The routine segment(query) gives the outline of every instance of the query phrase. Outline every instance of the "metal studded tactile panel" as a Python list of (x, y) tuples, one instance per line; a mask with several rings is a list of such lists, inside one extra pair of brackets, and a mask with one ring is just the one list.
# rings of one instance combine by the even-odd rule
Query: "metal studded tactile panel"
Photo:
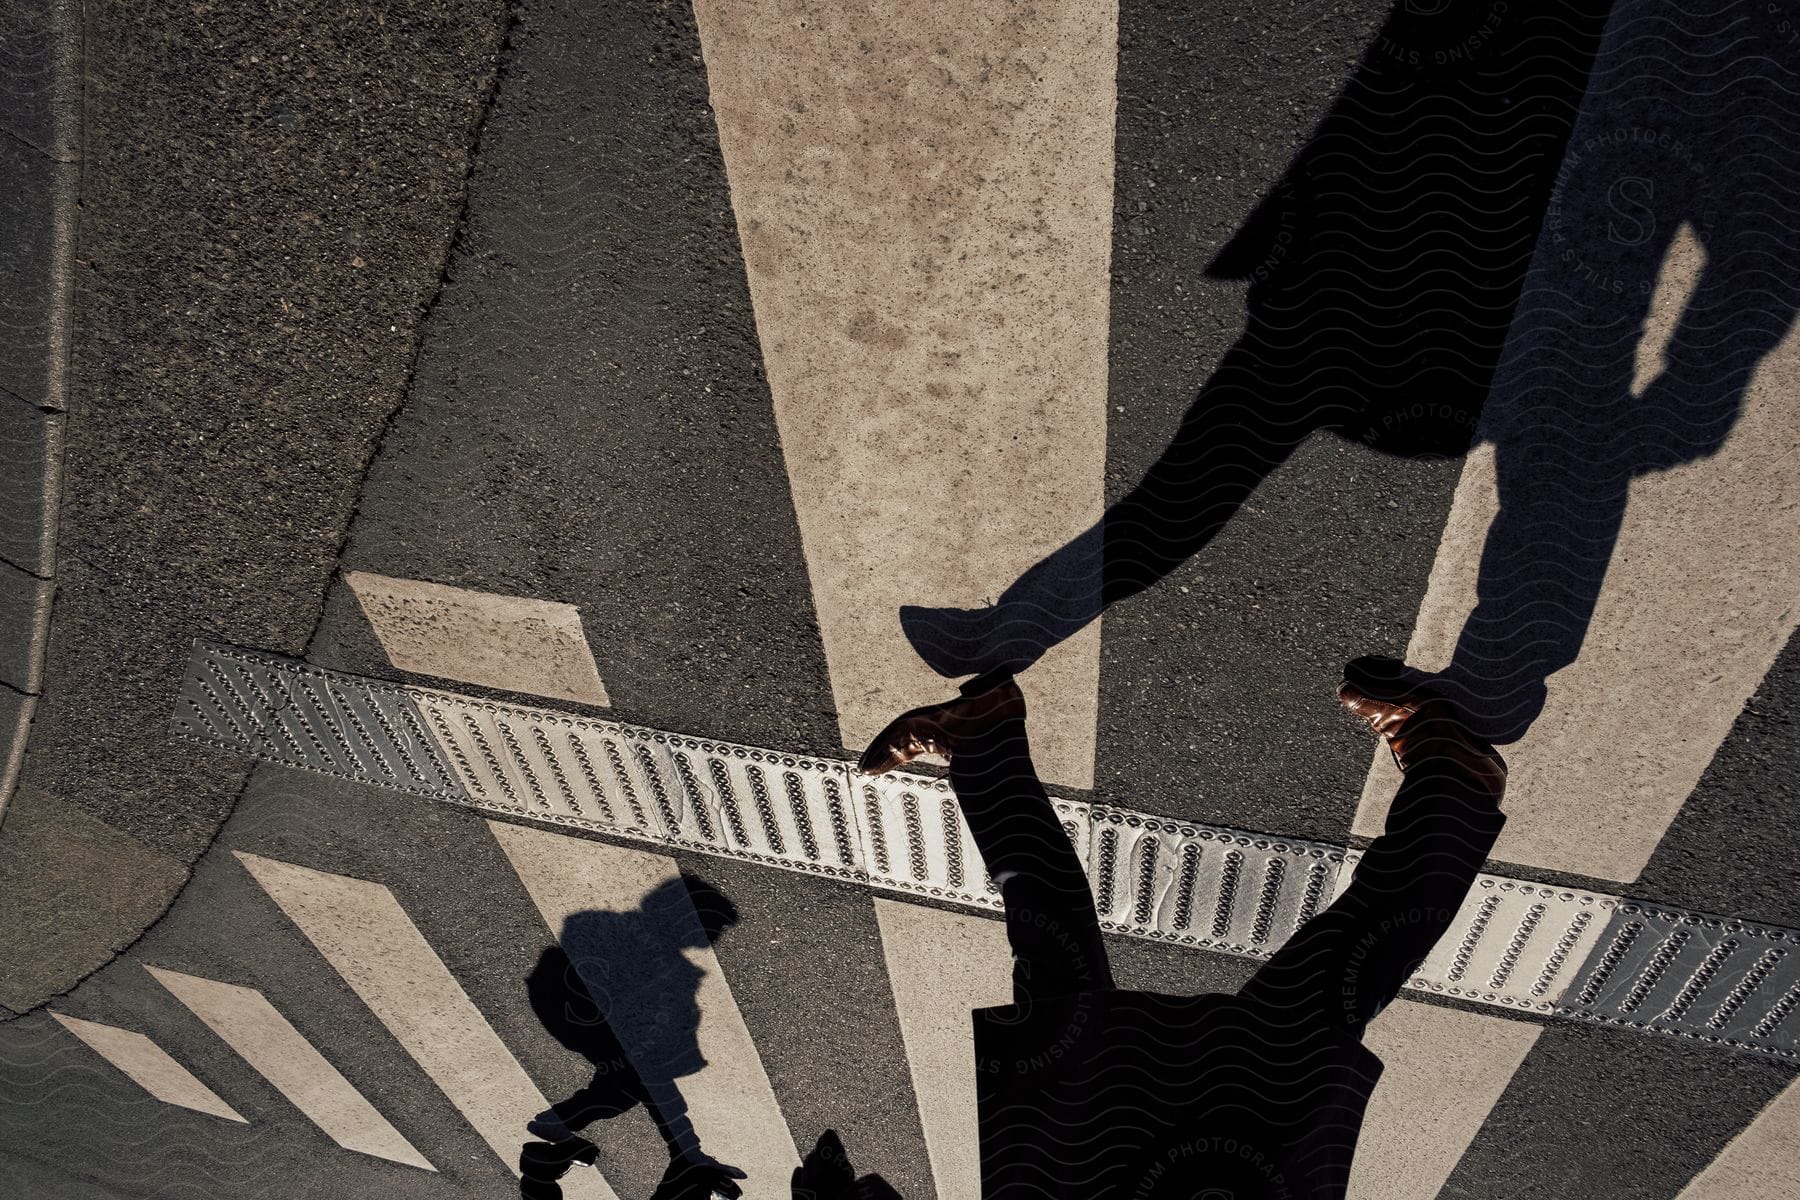
[(1433, 949), (1409, 986), (1419, 990), (1543, 1014), (1553, 1013), (1599, 939), (1602, 928), (1619, 902), (1618, 897), (1525, 882), (1484, 874), (1478, 877), (1451, 930)]
[(1557, 1014), (1614, 1026), (1773, 1055), (1788, 1060), (1800, 1059), (1800, 940), (1798, 931), (1621, 900), (1596, 942), (1600, 948), (1572, 981)]
[[(865, 780), (847, 762), (796, 755), (352, 676), (253, 651), (196, 642), (173, 725), (175, 735), (260, 759), (548, 824), (570, 826), (851, 881), (884, 890), (995, 911), (1003, 907), (945, 779), (902, 772)], [(1650, 906), (1611, 896), (1483, 875), (1409, 987), (1505, 1010), (1585, 1020), (1793, 1060), (1800, 1055), (1800, 933)], [(1268, 957), (1305, 921), (1344, 892), (1361, 853), (1341, 846), (1184, 822), (1119, 808), (1057, 799), (1057, 814), (1088, 871), (1103, 927), (1115, 932), (1257, 958)]]
[(1088, 864), (1104, 929), (1256, 957), (1267, 957), (1307, 918), (1329, 903), (1347, 853), (1343, 847), (1168, 820), (1109, 806), (1094, 806), (1090, 814), (1093, 831)]
[(263, 758), (437, 798), (468, 801), (448, 765), (451, 758), (423, 726), (423, 715), (406, 688), (312, 669), (293, 661), (217, 645), (196, 643), (172, 727), (178, 735)]

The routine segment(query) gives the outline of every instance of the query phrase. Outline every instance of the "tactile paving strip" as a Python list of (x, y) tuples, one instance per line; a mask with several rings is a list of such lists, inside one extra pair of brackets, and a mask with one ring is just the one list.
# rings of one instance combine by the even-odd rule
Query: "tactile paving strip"
[(1800, 931), (1624, 900), (1617, 904), (1584, 969), (1573, 979), (1557, 1014), (1608, 1025), (1767, 1054), (1791, 1061), (1800, 1056)]
[[(540, 822), (625, 836), (994, 911), (1003, 905), (944, 778), (900, 773), (864, 780), (848, 764), (358, 677), (234, 647), (197, 641), (172, 726), (176, 736), (276, 763)], [(1662, 908), (1612, 896), (1484, 875), (1409, 987), (1504, 1010), (1584, 1020), (1792, 1060), (1800, 1058), (1800, 932)], [(1334, 845), (1166, 819), (1121, 808), (1057, 799), (1057, 813), (1088, 870), (1103, 928), (1116, 933), (1264, 959), (1348, 885), (1361, 852)]]
[(1619, 902), (1617, 897), (1526, 882), (1485, 874), (1478, 876), (1451, 932), (1437, 943), (1409, 985), (1415, 989), (1476, 1002), (1544, 1014), (1555, 1013), (1581, 967), (1598, 942), (1604, 925)]
[(1092, 806), (1088, 873), (1095, 886), (1096, 906), (1104, 929), (1253, 957), (1267, 957), (1306, 919), (1330, 903), (1347, 854), (1344, 847), (1154, 817), (1110, 806)]

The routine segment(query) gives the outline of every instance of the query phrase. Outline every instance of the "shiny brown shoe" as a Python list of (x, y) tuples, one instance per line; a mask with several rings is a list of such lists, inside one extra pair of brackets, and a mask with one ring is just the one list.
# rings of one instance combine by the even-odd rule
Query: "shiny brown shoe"
[(952, 759), (961, 743), (1009, 719), (1023, 719), (1026, 712), (1023, 696), (1010, 673), (995, 673), (976, 677), (963, 686), (959, 699), (909, 710), (893, 720), (873, 740), (861, 758), (858, 770), (865, 775), (881, 775), (926, 754)]
[(1345, 669), (1346, 678), (1338, 690), (1339, 701), (1384, 739), (1403, 773), (1430, 759), (1449, 760), (1498, 798), (1505, 790), (1507, 764), (1493, 746), (1472, 734), (1460, 707), (1421, 681), (1421, 675), (1395, 660), (1371, 656), (1353, 660)]

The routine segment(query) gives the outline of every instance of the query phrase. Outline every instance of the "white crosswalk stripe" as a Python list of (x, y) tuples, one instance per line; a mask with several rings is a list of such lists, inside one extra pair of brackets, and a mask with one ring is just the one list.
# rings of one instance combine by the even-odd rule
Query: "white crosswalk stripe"
[(608, 1017), (608, 1023), (666, 1117), (685, 1109), (682, 1150), (699, 1152), (747, 1173), (740, 1185), (746, 1200), (785, 1200), (800, 1159), (757, 1049), (671, 858), (491, 821), (490, 828), (543, 917)]
[(1800, 1080), (1789, 1084), (1729, 1143), (1713, 1161), (1680, 1192), (1676, 1200), (1789, 1200), (1800, 1193)]
[(158, 1100), (239, 1123), (249, 1123), (189, 1071), (143, 1034), (51, 1011), (53, 1018)]
[[(1094, 523), (1101, 513), (1105, 448), (1117, 5), (1097, 0), (1018, 9), (909, 2), (880, 8), (700, 1), (695, 8), (757, 323), (845, 746), (861, 747), (902, 708), (940, 698), (947, 688), (910, 649), (895, 618), (901, 604), (975, 607), (997, 596), (1030, 565)], [(1099, 657), (1097, 622), (1048, 655), (1021, 683), (1034, 709), (1045, 779), (1077, 787), (1092, 786)], [(894, 79), (931, 79), (896, 96)]]
[(344, 575), (392, 664), (402, 671), (479, 684), (499, 689), (604, 706), (610, 702), (586, 638), (579, 611), (572, 605), (527, 597), (511, 596), (351, 570)]
[(239, 1054), (244, 1060), (340, 1146), (428, 1171), (436, 1170), (259, 991), (144, 964), (148, 972)]
[(1353, 1162), (1346, 1200), (1434, 1200), (1542, 1031), (1541, 1026), (1400, 999), (1388, 1007), (1369, 1025), (1363, 1041), (1382, 1059), (1385, 1068), (1369, 1102)]
[(980, 1200), (980, 1162), (975, 1065), (971, 1010), (1011, 1002), (1010, 951), (1002, 922), (879, 898), (874, 905), (939, 1200)]
[[(372, 882), (322, 872), (239, 851), (235, 853), (244, 866), (510, 1169), (515, 1171), (527, 1121), (549, 1104), (387, 888)], [(616, 1194), (596, 1172), (578, 1167), (563, 1181), (565, 1195), (582, 1200), (616, 1200)]]

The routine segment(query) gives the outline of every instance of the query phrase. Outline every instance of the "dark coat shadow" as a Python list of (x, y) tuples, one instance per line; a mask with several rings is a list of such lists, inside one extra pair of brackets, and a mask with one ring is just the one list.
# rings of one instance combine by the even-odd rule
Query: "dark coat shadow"
[(743, 1171), (712, 1159), (703, 1149), (677, 1082), (707, 1065), (696, 1038), (700, 1015), (696, 995), (703, 972), (679, 953), (682, 948), (710, 946), (739, 918), (729, 899), (698, 877), (685, 875), (647, 894), (639, 909), (623, 913), (596, 911), (577, 913), (566, 920), (558, 944), (546, 948), (525, 983), (530, 1004), (548, 1032), (562, 1045), (594, 1065), (593, 1081), (533, 1119), (527, 1129), (541, 1141), (526, 1143), (521, 1155), (522, 1193), (529, 1200), (550, 1200), (562, 1194), (556, 1182), (575, 1163), (594, 1163), (596, 1147), (579, 1132), (643, 1104), (669, 1148), (670, 1164), (653, 1200), (740, 1194)]
[[(1494, 742), (1515, 742), (1542, 708), (1545, 678), (1578, 655), (1617, 536), (1631, 479), (1716, 453), (1735, 423), (1751, 373), (1790, 327), (1800, 283), (1792, 218), (1794, 36), (1779, 11), (1739, 1), (1697, 33), (1677, 5), (1627, 0), (1609, 28), (1608, 0), (1454, 4), (1400, 2), (1313, 138), (1206, 273), (1249, 282), (1246, 327), (1190, 407), (1166, 452), (1097, 525), (1026, 572), (987, 610), (902, 608), (902, 630), (927, 663), (946, 676), (1026, 666), (1116, 602), (1153, 585), (1208, 543), (1255, 488), (1307, 438), (1324, 429), (1395, 456), (1460, 456), (1477, 436), (1496, 445), (1502, 508), (1483, 552), (1478, 607), (1441, 682)], [(1673, 236), (1686, 223), (1705, 250), (1706, 266), (1648, 386), (1633, 387), (1638, 339)], [(1604, 28), (1614, 47), (1605, 76), (1586, 86)], [(1528, 302), (1519, 302), (1537, 251)]]
[[(1245, 330), (1203, 385), (1162, 456), (1095, 526), (1020, 576), (990, 609), (901, 608), (901, 628), (922, 658), (941, 674), (954, 676), (999, 668), (1021, 671), (1115, 603), (1150, 587), (1209, 543), (1256, 487), (1314, 433), (1327, 430), (1393, 455), (1444, 457), (1467, 452), (1495, 374), (1611, 0), (1496, 0), (1492, 3), (1398, 2), (1312, 137), (1239, 231), (1204, 269), (1209, 277), (1247, 282)], [(1168, 164), (1183, 175), (1209, 169), (1206, 142), (1195, 140), (1192, 162)]]
[[(1705, 16), (1671, 3), (1622, 1), (1557, 180), (1539, 257), (1480, 436), (1495, 446), (1495, 478), (1500, 504), (1483, 549), (1475, 606), (1438, 685), (1459, 700), (1492, 741), (1518, 740), (1543, 710), (1548, 676), (1578, 660), (1614, 552), (1634, 480), (1716, 454), (1738, 423), (1754, 371), (1789, 331), (1800, 303), (1800, 207), (1794, 203), (1800, 148), (1800, 36), (1778, 6), (1731, 0)], [(1659, 290), (1659, 272), (1678, 276), (1695, 264), (1698, 277)], [(1653, 303), (1682, 307), (1653, 316)]]

